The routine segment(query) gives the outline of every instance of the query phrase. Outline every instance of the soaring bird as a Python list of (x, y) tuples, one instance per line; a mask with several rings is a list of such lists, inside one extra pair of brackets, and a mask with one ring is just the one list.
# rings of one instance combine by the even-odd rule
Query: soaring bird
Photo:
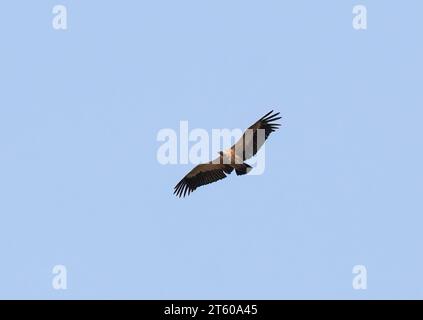
[(208, 184), (212, 183), (225, 178), (235, 170), (237, 175), (245, 175), (253, 168), (244, 161), (255, 155), (264, 143), (271, 133), (279, 129), (280, 124), (274, 122), (282, 118), (278, 117), (279, 113), (273, 113), (273, 109), (257, 121), (245, 131), (243, 135), (232, 147), (227, 150), (219, 152), (220, 156), (212, 161), (198, 165), (191, 170), (174, 188), (174, 194), (179, 197), (188, 195), (199, 187)]

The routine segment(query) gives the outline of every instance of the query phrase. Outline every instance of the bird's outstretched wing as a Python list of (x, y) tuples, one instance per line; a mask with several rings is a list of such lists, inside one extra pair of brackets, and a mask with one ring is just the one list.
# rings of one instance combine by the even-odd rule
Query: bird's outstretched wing
[(279, 129), (280, 124), (274, 122), (282, 118), (278, 116), (279, 112), (273, 114), (273, 110), (272, 110), (261, 118), (246, 130), (241, 138), (232, 147), (237, 155), (244, 160), (248, 159), (255, 155), (262, 146), (271, 133)]
[(215, 160), (208, 163), (201, 164), (196, 166), (175, 186), (174, 190), (174, 194), (179, 197), (183, 196), (188, 195), (196, 189), (201, 186), (226, 178), (226, 174), (230, 174), (234, 169), (229, 165), (218, 163), (217, 164)]

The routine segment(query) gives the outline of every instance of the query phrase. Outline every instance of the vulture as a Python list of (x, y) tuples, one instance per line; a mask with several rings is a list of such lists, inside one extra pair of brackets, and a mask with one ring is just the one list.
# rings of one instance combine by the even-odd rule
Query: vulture
[(280, 124), (274, 122), (280, 119), (279, 112), (275, 113), (272, 110), (265, 115), (248, 128), (241, 137), (232, 147), (227, 150), (219, 152), (220, 156), (212, 161), (198, 165), (191, 170), (174, 188), (174, 194), (179, 197), (184, 197), (192, 192), (201, 186), (212, 183), (225, 178), (235, 170), (237, 175), (245, 175), (253, 168), (244, 161), (255, 155), (264, 143), (271, 133), (279, 129)]

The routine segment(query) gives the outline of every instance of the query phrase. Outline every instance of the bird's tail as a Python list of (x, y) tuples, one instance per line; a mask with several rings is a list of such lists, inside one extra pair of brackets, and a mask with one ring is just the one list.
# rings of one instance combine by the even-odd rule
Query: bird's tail
[(235, 167), (235, 171), (237, 175), (244, 175), (248, 173), (248, 172), (252, 170), (252, 167), (246, 163), (242, 163), (244, 164), (236, 164)]

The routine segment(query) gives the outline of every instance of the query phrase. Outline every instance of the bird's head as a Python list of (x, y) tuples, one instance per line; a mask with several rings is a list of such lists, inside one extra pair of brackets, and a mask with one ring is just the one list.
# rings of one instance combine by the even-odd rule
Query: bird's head
[(224, 152), (223, 151), (219, 151), (219, 154), (223, 157), (224, 156)]

